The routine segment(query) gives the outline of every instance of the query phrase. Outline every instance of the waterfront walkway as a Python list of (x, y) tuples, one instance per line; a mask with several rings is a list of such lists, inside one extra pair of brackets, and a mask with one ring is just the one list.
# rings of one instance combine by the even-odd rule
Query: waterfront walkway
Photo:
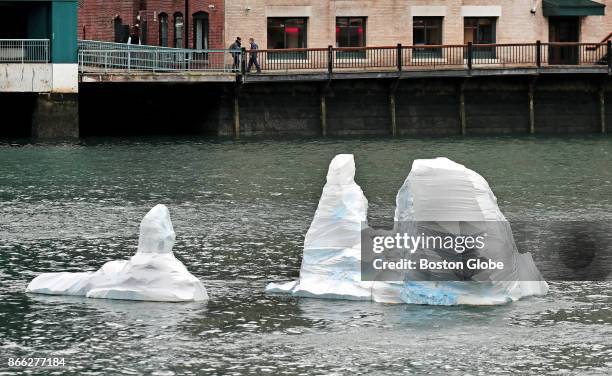
[(79, 41), (79, 69), (81, 82), (219, 82), (326, 81), (332, 79), (447, 77), (461, 77), (503, 75), (586, 74), (609, 75), (612, 71), (612, 48), (610, 43), (542, 43), (492, 44), (486, 45), (396, 46), (352, 48), (326, 48), (267, 50), (256, 51), (262, 69), (262, 73), (248, 72), (246, 68), (251, 52), (244, 50), (196, 50), (134, 45), (94, 41)]

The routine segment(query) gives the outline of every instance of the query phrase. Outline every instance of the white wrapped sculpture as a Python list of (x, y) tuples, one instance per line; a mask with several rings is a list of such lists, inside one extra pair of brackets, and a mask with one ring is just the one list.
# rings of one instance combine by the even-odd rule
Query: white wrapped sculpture
[(394, 288), (383, 282), (361, 282), (361, 229), (367, 222), (367, 214), (368, 202), (359, 186), (354, 182), (355, 168), (353, 154), (341, 154), (334, 157), (330, 164), (325, 185), (315, 215), (305, 238), (303, 256), (299, 280), (281, 284), (271, 283), (265, 288), (267, 293), (287, 293), (295, 296), (355, 300), (378, 300), (388, 302), (399, 302), (400, 284)]
[(172, 251), (175, 239), (175, 235), (168, 210), (165, 205), (157, 205), (145, 215), (140, 225), (140, 233), (137, 253), (128, 260), (107, 261), (97, 272), (61, 273), (45, 273), (33, 279), (27, 287), (27, 292), (44, 294), (85, 296), (91, 298), (175, 302), (208, 300), (208, 296), (205, 288), (200, 281), (187, 270), (183, 263), (176, 259)]
[(485, 180), (475, 172), (445, 158), (415, 161), (412, 170), (398, 193), (395, 217), (396, 232), (417, 235), (416, 221), (434, 222), (440, 232), (458, 235), (466, 223), (482, 227), (475, 230), (488, 233), (486, 256), (495, 256), (507, 264), (503, 271), (478, 273), (469, 281), (453, 281), (452, 276), (441, 274), (441, 280), (432, 281), (427, 274), (407, 272), (405, 282), (375, 282), (361, 281), (361, 228), (366, 225), (368, 203), (361, 189), (354, 181), (355, 167), (353, 155), (337, 155), (330, 164), (327, 179), (316, 213), (305, 238), (302, 264), (299, 280), (285, 283), (270, 283), (266, 288), (267, 293), (286, 293), (294, 296), (356, 300), (371, 300), (379, 302), (448, 305), (462, 304), (477, 305), (501, 304), (527, 296), (547, 294), (548, 289), (529, 254), (519, 254), (514, 243), (510, 226), (497, 206), (496, 199)]
[[(446, 158), (415, 160), (411, 171), (397, 195), (397, 206), (395, 216), (396, 232), (417, 232), (409, 228), (414, 221), (432, 223), (443, 233), (454, 235), (461, 235), (467, 225), (471, 226), (470, 231), (476, 231), (486, 235), (486, 247), (478, 252), (478, 257), (494, 259), (503, 262), (505, 266), (503, 270), (483, 272), (472, 275), (469, 281), (453, 281), (451, 273), (436, 272), (436, 276), (415, 272), (408, 272), (401, 298), (405, 303), (451, 305), (459, 304), (480, 305), (502, 304), (532, 295), (546, 295), (548, 286), (542, 278), (529, 253), (519, 254), (514, 241), (510, 226), (497, 206), (497, 200), (485, 179), (475, 172)], [(432, 276), (437, 277), (438, 281), (429, 280)], [(434, 252), (429, 257), (439, 257)]]

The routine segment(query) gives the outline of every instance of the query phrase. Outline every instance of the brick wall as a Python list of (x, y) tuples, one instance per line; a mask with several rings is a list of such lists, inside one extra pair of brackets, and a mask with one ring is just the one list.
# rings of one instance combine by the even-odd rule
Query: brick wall
[(599, 42), (612, 31), (612, 0), (595, 0), (606, 5), (606, 10), (605, 8), (606, 15), (602, 17), (585, 17), (582, 19), (581, 32), (581, 40), (590, 42), (593, 41)]
[[(136, 25), (142, 26), (140, 32), (144, 33), (142, 25), (146, 22), (146, 43), (152, 45), (159, 45), (159, 13), (165, 13), (168, 17), (168, 47), (174, 47), (174, 16), (177, 12), (184, 16), (185, 0), (132, 0), (128, 1), (112, 0), (108, 1), (102, 0), (85, 0), (79, 3), (79, 38), (86, 39), (109, 41), (114, 41), (114, 21), (116, 17), (121, 17), (123, 23), (132, 27)], [(190, 17), (188, 21), (189, 37), (188, 48), (194, 48), (194, 29), (193, 15), (199, 13), (208, 15), (209, 29), (209, 48), (224, 48), (224, 0), (189, 0), (189, 7)]]
[(78, 13), (78, 35), (79, 39), (87, 39), (107, 41), (115, 41), (114, 24), (115, 20), (118, 16), (124, 24), (134, 25), (137, 13), (139, 1), (132, 0), (128, 1), (87, 0), (79, 2)]
[[(279, 9), (289, 16), (302, 16), (308, 12), (308, 47), (322, 47), (335, 44), (335, 21), (337, 16), (367, 16), (366, 43), (370, 46), (394, 45), (400, 43), (408, 45), (412, 44), (412, 19), (415, 7), (444, 7), (443, 44), (460, 44), (464, 43), (462, 6), (499, 6), (502, 12), (497, 19), (496, 36), (497, 43), (523, 42), (539, 40), (548, 41), (548, 19), (543, 16), (541, 1), (537, 1), (537, 10), (535, 14), (530, 13), (533, 0), (317, 0), (190, 0), (190, 15), (199, 12), (207, 13), (209, 18), (209, 48), (225, 48), (233, 42), (236, 36), (241, 36), (246, 43), (247, 37), (254, 37), (262, 49), (267, 46), (267, 16), (279, 14)], [(138, 23), (137, 16), (147, 23), (147, 44), (159, 45), (159, 13), (168, 14), (168, 44), (173, 47), (174, 35), (174, 13), (184, 13), (184, 0), (135, 0), (123, 1), (85, 0), (79, 3), (79, 38), (114, 41), (114, 17), (121, 17), (123, 23), (132, 27)], [(581, 42), (598, 42), (612, 31), (612, 0), (595, 0), (607, 5), (606, 16), (590, 16), (581, 18)], [(193, 18), (189, 17), (189, 47), (193, 47)]]
[[(335, 20), (337, 16), (360, 16), (367, 17), (366, 43), (370, 46), (394, 45), (400, 43), (408, 45), (412, 44), (412, 18), (415, 7), (444, 7), (443, 44), (464, 44), (464, 22), (461, 11), (464, 6), (497, 6), (501, 8), (501, 14), (497, 18), (496, 39), (498, 43), (525, 42), (540, 40), (544, 42), (548, 41), (548, 19), (542, 15), (542, 1), (537, 1), (536, 14), (531, 14), (532, 0), (345, 0), (232, 0), (226, 2), (226, 32), (225, 45), (229, 45), (237, 35), (244, 39), (254, 37), (262, 49), (267, 45), (267, 18), (272, 14), (278, 14), (278, 9), (282, 8), (287, 16), (302, 16), (308, 13), (308, 48), (323, 47), (335, 44)], [(612, 31), (612, 0), (595, 0), (607, 5), (605, 16), (593, 16), (583, 17), (581, 21), (581, 42), (598, 42)]]

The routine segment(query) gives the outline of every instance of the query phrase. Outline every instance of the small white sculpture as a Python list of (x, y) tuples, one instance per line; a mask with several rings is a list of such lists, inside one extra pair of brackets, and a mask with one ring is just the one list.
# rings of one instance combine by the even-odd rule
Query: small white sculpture
[(137, 253), (128, 260), (107, 261), (97, 272), (88, 272), (70, 273), (66, 272), (42, 274), (31, 281), (27, 287), (26, 292), (56, 295), (74, 295), (92, 298), (175, 302), (208, 300), (208, 294), (201, 282), (187, 270), (183, 263), (176, 259), (172, 251), (175, 239), (175, 235), (167, 206), (160, 204), (151, 209), (145, 216), (140, 225), (140, 233)]

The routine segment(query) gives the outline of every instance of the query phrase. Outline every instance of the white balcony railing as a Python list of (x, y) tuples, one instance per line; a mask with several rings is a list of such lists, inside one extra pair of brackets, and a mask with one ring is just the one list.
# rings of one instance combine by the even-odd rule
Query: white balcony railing
[(49, 52), (49, 39), (0, 39), (0, 63), (45, 63), (49, 62), (50, 55)]

